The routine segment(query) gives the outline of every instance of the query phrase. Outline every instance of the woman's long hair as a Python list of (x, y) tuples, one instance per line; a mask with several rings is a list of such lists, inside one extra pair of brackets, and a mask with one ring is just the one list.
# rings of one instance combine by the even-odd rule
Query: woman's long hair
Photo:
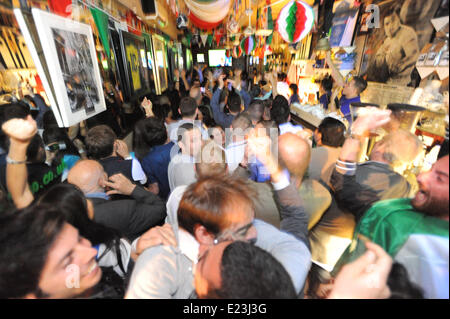
[(123, 273), (126, 273), (122, 261), (120, 248), (121, 242), (121, 236), (118, 231), (98, 223), (90, 219), (88, 215), (87, 201), (82, 191), (74, 185), (70, 184), (58, 184), (52, 187), (39, 198), (38, 204), (49, 204), (59, 208), (68, 223), (78, 229), (80, 235), (87, 239), (94, 245), (103, 244), (107, 247), (102, 255), (97, 259), (99, 260), (109, 251), (114, 249), (117, 256), (118, 263)]
[(55, 155), (52, 161), (51, 166), (57, 166), (62, 162), (65, 155), (71, 155), (80, 156), (78, 150), (74, 144), (70, 139), (67, 133), (64, 129), (57, 127), (51, 126), (44, 129), (43, 134), (43, 140), (46, 145), (57, 142), (63, 142), (66, 146), (66, 150), (58, 150)]

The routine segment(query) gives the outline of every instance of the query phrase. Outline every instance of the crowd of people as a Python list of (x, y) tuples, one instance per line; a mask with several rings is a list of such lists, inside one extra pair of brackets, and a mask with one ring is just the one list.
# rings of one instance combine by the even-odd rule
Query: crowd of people
[[(449, 155), (443, 151), (431, 170), (417, 175), (418, 192), (402, 174), (425, 148), (416, 136), (395, 126), (391, 110), (369, 107), (356, 118), (349, 118), (349, 127), (336, 118), (326, 117), (314, 132), (290, 120), (290, 104), (298, 102), (298, 86), (286, 83), (286, 75), (272, 71), (262, 75), (224, 68), (212, 70), (195, 66), (191, 73), (175, 71), (175, 85), (161, 96), (147, 95), (129, 110), (113, 86), (106, 86), (108, 111), (68, 129), (59, 128), (50, 109), (38, 118), (24, 103), (16, 102), (0, 106), (0, 185), (0, 298), (162, 298), (167, 299), (212, 298), (448, 298)], [(332, 109), (338, 107), (345, 117), (351, 116), (348, 105), (357, 100), (367, 84), (357, 76), (348, 83), (334, 76), (334, 86), (344, 88), (340, 101), (332, 92), (333, 80), (322, 81), (321, 98)], [(359, 161), (374, 130), (385, 132), (372, 149), (366, 162)]]

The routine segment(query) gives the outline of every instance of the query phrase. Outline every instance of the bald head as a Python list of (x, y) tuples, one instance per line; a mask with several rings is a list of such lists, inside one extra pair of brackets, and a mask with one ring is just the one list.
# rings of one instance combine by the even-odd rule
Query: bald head
[(380, 141), (376, 143), (370, 156), (370, 160), (384, 162), (395, 168), (410, 164), (416, 159), (423, 149), (423, 144), (416, 135), (408, 131), (400, 129), (387, 135)]
[(197, 102), (197, 105), (200, 105), (202, 99), (202, 95), (201, 92), (200, 87), (194, 86), (190, 89), (189, 96), (192, 98)]
[(99, 162), (92, 160), (81, 160), (76, 163), (68, 173), (68, 182), (78, 187), (86, 194), (97, 192), (104, 192), (104, 183), (107, 179), (107, 175), (104, 170), (102, 166)]
[(306, 171), (310, 161), (310, 147), (307, 141), (301, 137), (292, 133), (285, 133), (279, 137), (278, 144), (278, 148), (280, 161), (297, 180), (300, 183)]

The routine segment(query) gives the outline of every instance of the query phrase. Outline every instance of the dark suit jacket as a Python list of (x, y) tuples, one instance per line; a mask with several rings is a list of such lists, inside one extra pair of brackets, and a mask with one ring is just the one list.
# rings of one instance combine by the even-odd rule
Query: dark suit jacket
[(163, 223), (166, 216), (166, 207), (164, 202), (156, 195), (148, 191), (137, 185), (131, 195), (132, 199), (112, 200), (108, 200), (101, 198), (88, 198), (93, 202), (94, 208), (94, 220), (106, 226), (108, 226), (119, 231), (130, 240), (133, 240), (152, 227)]

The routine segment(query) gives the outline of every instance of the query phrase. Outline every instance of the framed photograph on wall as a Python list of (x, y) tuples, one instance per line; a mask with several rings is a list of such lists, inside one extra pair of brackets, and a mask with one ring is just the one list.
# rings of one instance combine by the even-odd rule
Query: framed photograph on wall
[(66, 128), (106, 110), (100, 74), (91, 27), (87, 25), (40, 10), (33, 8), (32, 13), (50, 75), (52, 81), (62, 120)]
[(152, 35), (153, 49), (156, 72), (158, 77), (159, 83), (159, 94), (165, 91), (168, 87), (168, 76), (167, 71), (168, 67), (167, 56), (166, 46), (163, 38), (157, 35)]
[(64, 124), (62, 120), (57, 102), (53, 84), (50, 75), (46, 60), (45, 59), (37, 30), (31, 12), (22, 10), (18, 8), (14, 9), (14, 13), (27, 47), (29, 51), (43, 85), (47, 99), (55, 116), (55, 118), (59, 127), (64, 127)]
[(148, 69), (148, 60), (147, 51), (144, 38), (125, 31), (120, 31), (121, 37), (122, 55), (128, 89), (128, 95), (131, 101), (149, 93), (150, 89)]

